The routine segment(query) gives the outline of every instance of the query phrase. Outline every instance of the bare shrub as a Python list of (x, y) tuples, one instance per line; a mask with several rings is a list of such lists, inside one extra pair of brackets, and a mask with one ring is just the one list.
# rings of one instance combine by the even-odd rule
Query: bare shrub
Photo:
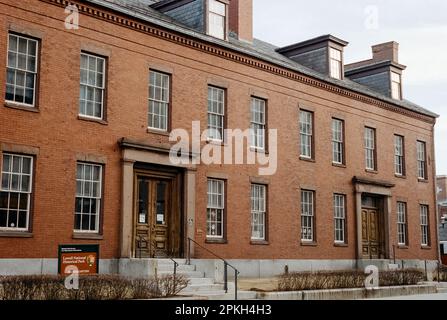
[(179, 274), (174, 275), (164, 275), (160, 277), (157, 278), (158, 289), (159, 289), (162, 296), (165, 297), (170, 297), (175, 296), (189, 284), (189, 280), (183, 275)]

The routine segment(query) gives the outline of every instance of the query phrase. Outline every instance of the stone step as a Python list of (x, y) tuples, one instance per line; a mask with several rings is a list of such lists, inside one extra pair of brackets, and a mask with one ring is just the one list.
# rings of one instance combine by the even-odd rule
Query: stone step
[(215, 284), (214, 279), (210, 278), (192, 278), (188, 279), (190, 280), (189, 284), (192, 285), (202, 285)]
[[(191, 271), (185, 270), (181, 270), (177, 272), (177, 274), (182, 275), (183, 275), (188, 278), (204, 278), (204, 273), (199, 271)], [(171, 271), (160, 271), (159, 270), (158, 275), (171, 275), (174, 273)]]
[[(229, 292), (227, 293), (226, 294), (224, 290), (221, 290), (217, 291), (203, 291), (197, 292), (192, 295), (194, 297), (206, 298), (209, 300), (234, 300), (234, 292), (227, 291)], [(257, 298), (257, 294), (256, 292), (246, 291), (239, 291), (238, 294), (238, 300), (253, 300)], [(182, 295), (186, 295), (188, 294), (184, 294)]]
[(221, 291), (223, 290), (223, 286), (219, 284), (203, 284), (199, 285), (189, 285), (184, 289), (181, 291), (182, 293), (205, 292)]
[[(172, 260), (168, 259), (157, 259), (157, 261), (158, 265), (165, 264), (169, 265), (173, 265), (175, 263)], [(183, 258), (175, 259), (177, 258), (173, 259), (180, 265), (186, 265), (186, 259), (181, 259)]]
[[(194, 265), (178, 265), (176, 270), (179, 271), (196, 271), (196, 266)], [(159, 263), (157, 270), (158, 268), (158, 271), (166, 271), (173, 272), (174, 270), (174, 266), (173, 264), (169, 265), (165, 264), (160, 265)]]

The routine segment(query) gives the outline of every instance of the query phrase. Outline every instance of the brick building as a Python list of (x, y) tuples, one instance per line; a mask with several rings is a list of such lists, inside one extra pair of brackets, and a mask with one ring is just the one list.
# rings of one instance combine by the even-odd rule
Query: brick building
[[(168, 0), (155, 2), (147, 0), (75, 0), (76, 10), (65, 0), (24, 0), (19, 3), (0, 0), (0, 96), (4, 99), (0, 111), (0, 163), (1, 169), (0, 212), (0, 272), (56, 272), (58, 244), (100, 244), (101, 272), (123, 272), (123, 265), (138, 264), (138, 258), (185, 257), (189, 238), (222, 257), (235, 260), (249, 276), (248, 265), (267, 260), (319, 263), (320, 267), (343, 268), (395, 258), (437, 260), (436, 192), (433, 133), (437, 115), (404, 99), (404, 66), (398, 62), (398, 43), (392, 42), (373, 46), (373, 59), (345, 66), (343, 52), (348, 43), (331, 35), (324, 36), (280, 48), (252, 37), (252, 0)], [(169, 133), (180, 128), (194, 136), (194, 121), (199, 122), (199, 134), (206, 131), (198, 151), (226, 151), (232, 145), (223, 129), (252, 129), (246, 145), (247, 155), (277, 161), (274, 174), (260, 174), (263, 163), (204, 164), (196, 148), (180, 152), (183, 162), (173, 163)], [(190, 248), (195, 259), (212, 257), (197, 246)]]

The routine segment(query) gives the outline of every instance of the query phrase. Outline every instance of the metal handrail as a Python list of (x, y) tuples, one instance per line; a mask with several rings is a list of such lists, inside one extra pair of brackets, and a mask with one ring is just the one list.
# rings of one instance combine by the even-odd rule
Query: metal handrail
[(224, 287), (225, 293), (228, 293), (228, 277), (227, 266), (231, 267), (234, 271), (235, 275), (235, 300), (237, 300), (237, 286), (238, 274), (240, 274), (240, 272), (234, 266), (229, 263), (223, 258), (201, 245), (196, 241), (188, 237), (187, 256), (187, 264), (190, 265), (191, 257), (191, 242), (192, 242), (212, 255), (220, 260), (224, 262)]

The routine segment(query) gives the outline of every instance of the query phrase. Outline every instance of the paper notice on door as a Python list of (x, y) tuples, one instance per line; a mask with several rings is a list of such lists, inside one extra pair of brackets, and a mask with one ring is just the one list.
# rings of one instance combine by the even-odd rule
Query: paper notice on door
[(164, 215), (162, 214), (157, 214), (157, 222), (162, 223), (163, 225), (164, 221)]
[(146, 215), (144, 213), (140, 213), (139, 218), (139, 223), (146, 223)]

